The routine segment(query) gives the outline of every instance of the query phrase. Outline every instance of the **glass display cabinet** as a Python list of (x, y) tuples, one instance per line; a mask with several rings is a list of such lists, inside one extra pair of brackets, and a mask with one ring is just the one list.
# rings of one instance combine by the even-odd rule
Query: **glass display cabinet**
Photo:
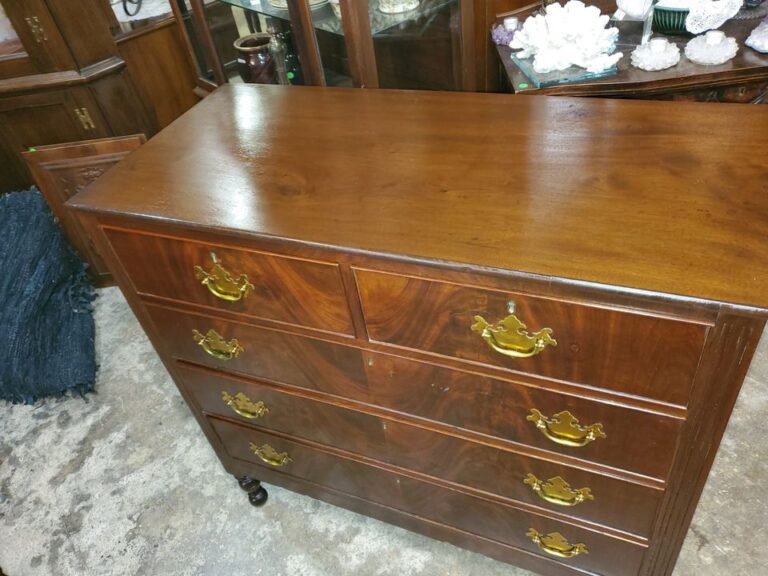
[(270, 42), (275, 71), (267, 75), (275, 83), (380, 88), (450, 90), (482, 90), (490, 88), (487, 71), (497, 72), (497, 63), (489, 58), (488, 24), (499, 10), (522, 4), (513, 0), (175, 0), (177, 17), (185, 20), (189, 46), (198, 64), (201, 82), (216, 86), (226, 82), (254, 81), (257, 73), (266, 58), (255, 53), (268, 51), (249, 44)]

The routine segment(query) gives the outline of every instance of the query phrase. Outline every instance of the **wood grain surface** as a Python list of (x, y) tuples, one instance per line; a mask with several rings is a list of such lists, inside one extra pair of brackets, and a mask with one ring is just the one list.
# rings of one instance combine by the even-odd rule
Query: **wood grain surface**
[(36, 147), (22, 153), (36, 184), (45, 197), (47, 203), (61, 224), (71, 244), (88, 263), (88, 273), (95, 284), (100, 286), (114, 283), (110, 273), (79, 220), (80, 213), (68, 209), (63, 205), (68, 199), (89, 185), (131, 152), (146, 142), (144, 135), (129, 136)]
[[(183, 379), (182, 384), (203, 413), (240, 421), (245, 424), (298, 437), (412, 470), (476, 490), (478, 494), (492, 495), (537, 507), (549, 513), (583, 520), (647, 538), (663, 491), (564, 465), (440, 433), (397, 420), (352, 410), (334, 404), (326, 398), (321, 402), (269, 384), (232, 378), (182, 365), (178, 367)], [(559, 475), (575, 489), (588, 487), (595, 498), (569, 508), (544, 501), (524, 481), (530, 472), (543, 481)], [(246, 419), (234, 412), (222, 399), (223, 391), (232, 396), (243, 394), (253, 402), (263, 402), (269, 411), (260, 418)]]
[[(250, 251), (209, 243), (200, 243), (158, 236), (132, 233), (109, 228), (106, 232), (112, 245), (131, 275), (136, 290), (140, 293), (193, 303), (213, 308), (351, 335), (353, 330), (344, 288), (337, 265)], [(246, 296), (236, 301), (226, 301), (214, 295), (195, 276), (195, 266), (209, 272), (213, 265), (213, 256), (236, 280), (244, 273), (253, 287)]]
[[(370, 501), (384, 504), (439, 523), (454, 526), (464, 531), (545, 556), (525, 534), (530, 527), (544, 533), (561, 532), (573, 543), (580, 542), (588, 544), (589, 554), (561, 561), (565, 564), (599, 573), (609, 573), (618, 576), (633, 576), (637, 573), (646, 550), (642, 545), (608, 536), (596, 530), (590, 530), (562, 521), (469, 495), (457, 490), (438, 486), (402, 472), (398, 473), (354, 459), (351, 455), (340, 451), (323, 449), (280, 435), (276, 435), (209, 418), (229, 455), (265, 468), (314, 482)], [(267, 443), (279, 453), (286, 452), (293, 461), (279, 468), (263, 463), (248, 447), (252, 443), (259, 447)]]
[[(505, 292), (370, 271), (355, 270), (368, 336), (373, 340), (459, 358), (521, 372), (590, 385), (634, 395), (645, 396), (681, 406), (686, 404), (707, 331), (704, 325), (639, 314), (634, 314)], [(477, 314), (494, 324), (508, 316), (508, 302), (514, 302), (516, 316), (526, 324), (530, 333), (549, 327), (557, 343), (528, 358), (509, 358), (490, 348), (480, 335), (470, 329)]]
[[(548, 98), (524, 99), (504, 95), (379, 91), (243, 85), (222, 87), (72, 203), (81, 208), (176, 221), (196, 228), (221, 229), (430, 260), (459, 263), (693, 297), (768, 310), (768, 160), (757, 151), (768, 148), (768, 109), (703, 104)], [(133, 193), (120, 193), (130, 180)]]
[[(360, 350), (210, 317), (186, 313), (152, 305), (147, 307), (165, 342), (165, 348), (176, 358), (208, 366), (224, 372), (237, 373), (371, 403), (377, 406), (417, 415), (583, 461), (593, 462), (662, 480), (666, 477), (674, 452), (682, 420), (585, 399), (533, 387), (515, 386), (479, 376), (398, 359), (377, 361), (377, 357), (368, 355), (364, 365)], [(597, 422), (603, 424), (607, 436), (582, 447), (562, 446), (545, 437), (527, 417), (533, 407), (549, 416), (569, 409), (585, 426)], [(222, 360), (208, 356), (192, 338), (192, 329), (205, 334), (211, 327), (227, 340), (236, 338), (244, 350), (236, 359)]]

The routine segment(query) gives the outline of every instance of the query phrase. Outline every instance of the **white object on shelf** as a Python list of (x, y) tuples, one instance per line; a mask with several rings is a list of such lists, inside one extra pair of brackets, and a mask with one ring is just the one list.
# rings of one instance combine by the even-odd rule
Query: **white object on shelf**
[(686, 19), (686, 27), (687, 31), (693, 34), (699, 34), (708, 30), (713, 30), (718, 28), (738, 13), (743, 4), (743, 0), (693, 0), (689, 7), (689, 13)]
[(660, 37), (650, 38), (648, 43), (640, 45), (631, 53), (630, 59), (632, 65), (640, 69), (648, 71), (657, 71), (666, 69), (676, 65), (680, 59), (680, 50), (676, 44), (669, 42), (666, 38)]
[(503, 21), (503, 25), (506, 30), (512, 31), (516, 30), (519, 26), (519, 19), (516, 17), (506, 17)]
[(745, 42), (745, 45), (761, 53), (768, 53), (768, 18), (758, 25), (751, 33)]
[(617, 7), (624, 13), (634, 19), (641, 20), (647, 16), (653, 4), (653, 0), (616, 0)]
[(397, 14), (410, 11), (419, 7), (420, 0), (379, 0), (379, 10), (384, 13), (389, 14)]
[(697, 64), (710, 65), (716, 65), (724, 63), (733, 58), (738, 51), (738, 46), (735, 39), (731, 37), (726, 37), (722, 31), (710, 31), (705, 34), (695, 37), (688, 42), (685, 48), (685, 54), (688, 59)]
[(623, 55), (619, 52), (614, 53), (615, 47), (619, 32), (617, 28), (606, 28), (610, 16), (600, 14), (600, 10), (594, 6), (587, 6), (579, 0), (571, 0), (564, 5), (551, 4), (546, 7), (544, 15), (538, 15), (527, 18), (521, 30), (517, 30), (510, 45), (511, 50), (522, 50), (516, 54), (517, 59), (533, 57), (533, 69), (538, 73), (543, 73), (564, 70), (573, 65), (584, 68), (593, 73), (600, 73), (614, 66)]

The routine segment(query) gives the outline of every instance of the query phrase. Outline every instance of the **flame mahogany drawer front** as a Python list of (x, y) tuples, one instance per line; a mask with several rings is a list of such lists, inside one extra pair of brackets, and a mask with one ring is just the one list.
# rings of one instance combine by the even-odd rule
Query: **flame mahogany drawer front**
[(416, 426), (343, 407), (324, 401), (320, 402), (275, 389), (271, 386), (241, 379), (226, 378), (210, 372), (179, 365), (184, 388), (204, 413), (238, 420), (243, 423), (309, 440), (486, 492), (645, 537), (649, 534), (662, 491), (538, 458), (530, 457)]
[[(151, 316), (163, 335), (166, 347), (174, 357), (222, 370), (320, 391), (443, 422), (534, 447), (660, 479), (666, 478), (683, 420), (635, 409), (493, 379), (398, 358), (375, 354), (349, 347), (212, 317), (147, 305)], [(553, 425), (538, 427), (533, 417), (534, 410), (547, 420), (566, 410), (579, 420), (581, 430), (599, 425), (592, 441), (584, 431), (574, 439)], [(198, 344), (199, 338), (211, 330), (221, 337), (223, 342), (236, 341), (240, 350), (235, 358), (214, 357)]]
[[(343, 334), (353, 333), (347, 300), (337, 265), (236, 248), (212, 243), (205, 243), (107, 228), (105, 232), (113, 249), (126, 269), (136, 290), (141, 294), (182, 301), (236, 313)], [(147, 258), (152, 258), (157, 266), (147, 266)]]
[[(687, 405), (694, 375), (707, 331), (706, 325), (619, 311), (500, 291), (379, 272), (356, 270), (355, 274), (362, 303), (367, 331), (371, 340), (489, 365), (494, 367), (646, 397), (681, 406)], [(508, 307), (514, 301), (514, 316), (524, 323), (530, 335), (545, 328), (552, 329), (543, 348), (530, 357), (509, 357), (491, 347), (482, 334), (485, 324), (475, 319), (481, 316), (491, 327), (510, 315)], [(496, 347), (503, 347), (500, 337)], [(524, 355), (534, 350), (523, 350)]]
[[(410, 476), (405, 472), (395, 472), (355, 460), (353, 455), (337, 451), (330, 453), (320, 447), (312, 448), (302, 442), (225, 422), (215, 418), (208, 418), (229, 457), (280, 473), (296, 477), (357, 497), (385, 505), (434, 522), (449, 526), (548, 558), (566, 556), (568, 565), (601, 574), (608, 573), (630, 576), (637, 573), (646, 549), (643, 545), (608, 536), (602, 533), (538, 514), (470, 495), (461, 491), (433, 484)], [(547, 536), (556, 533), (563, 535), (565, 542), (550, 541)], [(544, 536), (541, 549), (533, 540), (534, 533)], [(258, 469), (252, 475), (259, 477)]]

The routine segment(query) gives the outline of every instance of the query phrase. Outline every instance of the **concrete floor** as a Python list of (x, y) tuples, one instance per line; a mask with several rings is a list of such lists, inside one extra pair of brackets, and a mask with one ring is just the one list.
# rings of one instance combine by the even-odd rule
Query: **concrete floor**
[[(233, 478), (224, 472), (119, 292), (108, 288), (96, 302), (97, 352), (101, 368), (95, 396), (50, 401), (33, 407), (0, 405), (0, 566), (8, 576), (247, 575), (286, 576), (523, 576), (529, 573), (492, 560), (275, 487), (268, 487), (271, 501), (262, 509), (251, 508)], [(768, 409), (768, 337), (764, 337), (733, 416), (676, 569), (675, 576), (765, 576), (768, 572), (768, 517), (762, 495), (768, 482), (768, 443), (762, 441)]]

